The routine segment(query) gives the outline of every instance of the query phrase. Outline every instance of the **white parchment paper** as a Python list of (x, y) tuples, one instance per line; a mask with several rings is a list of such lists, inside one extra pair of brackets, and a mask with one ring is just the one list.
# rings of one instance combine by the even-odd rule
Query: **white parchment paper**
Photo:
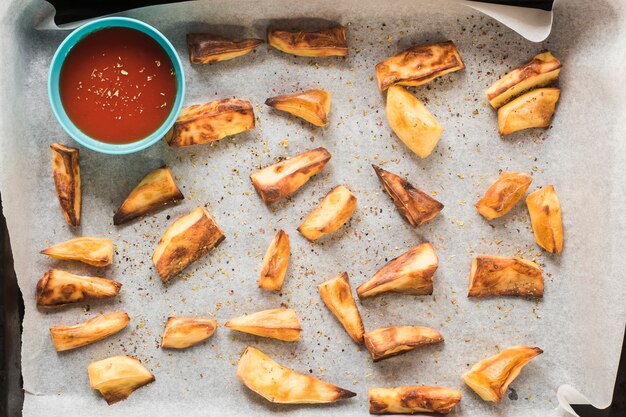
[[(188, 105), (231, 96), (251, 100), (258, 118), (257, 129), (211, 145), (172, 150), (163, 142), (132, 156), (108, 156), (81, 149), (83, 192), (82, 226), (71, 230), (61, 216), (52, 180), (49, 144), (56, 142), (77, 146), (62, 130), (51, 113), (46, 92), (47, 72), (53, 52), (68, 32), (33, 29), (49, 10), (41, 1), (2, 2), (0, 105), (0, 186), (14, 253), (16, 271), (26, 304), (22, 359), (26, 416), (233, 415), (366, 415), (368, 387), (420, 384), (462, 388), (464, 397), (454, 416), (558, 416), (557, 390), (568, 383), (599, 406), (609, 405), (624, 331), (626, 263), (623, 256), (626, 158), (624, 89), (626, 6), (619, 0), (557, 2), (553, 35), (536, 45), (484, 16), (457, 4), (408, 1), (332, 1), (288, 2), (223, 0), (154, 7), (127, 13), (161, 29), (185, 59)], [(386, 325), (427, 325), (441, 330), (446, 343), (429, 347), (374, 364), (365, 350), (357, 348), (318, 297), (316, 285), (346, 270), (354, 289), (387, 261), (423, 241), (432, 241), (440, 257), (433, 297), (389, 295), (358, 303), (367, 330)], [(378, 92), (373, 76), (375, 63), (415, 43), (448, 39), (456, 43), (468, 68), (411, 91), (424, 101), (446, 130), (434, 153), (424, 161), (412, 154), (390, 131), (384, 113), (384, 96)], [(485, 101), (482, 91), (500, 76), (544, 49), (550, 49), (564, 64), (559, 84), (563, 91), (551, 129), (498, 137), (495, 114)], [(291, 57), (263, 45), (247, 57), (208, 66), (190, 66), (186, 58), (185, 33), (204, 30), (237, 37), (263, 37), (268, 24), (307, 29), (335, 23), (346, 25), (351, 56), (347, 59), (315, 59)], [(550, 256), (536, 247), (523, 202), (504, 218), (488, 223), (472, 207), (501, 170), (520, 170), (533, 174), (531, 191), (552, 182), (562, 203), (566, 244), (561, 256)], [(271, 405), (238, 382), (235, 368), (239, 355), (250, 343), (283, 364), (357, 392), (356, 398), (326, 407)], [(168, 315), (214, 315), (222, 325), (228, 318), (283, 304), (295, 309), (303, 324), (302, 341), (293, 344), (231, 332), (221, 326), (207, 343), (179, 352), (159, 349), (160, 334)], [(223, 244), (166, 287), (161, 283), (149, 260), (159, 239), (172, 220), (205, 204), (228, 235)], [(478, 253), (533, 258), (544, 267), (546, 292), (543, 301), (506, 298), (475, 301), (466, 298), (470, 262)], [(285, 202), (268, 209), (254, 191), (247, 175), (261, 166), (321, 145), (334, 155), (326, 169)], [(34, 297), (36, 281), (51, 267), (123, 281), (121, 296), (111, 301), (85, 303), (54, 311), (37, 310)], [(500, 404), (483, 403), (459, 378), (474, 363), (514, 344), (539, 345), (545, 352), (524, 369)], [(112, 215), (122, 200), (146, 173), (167, 162), (187, 198), (180, 205), (118, 228), (112, 225)], [(119, 353), (136, 356), (156, 375), (156, 382), (135, 392), (128, 400), (110, 407), (88, 385), (87, 364)], [(440, 215), (419, 229), (412, 229), (398, 213), (375, 177), (371, 162), (399, 174), (447, 205)], [(358, 208), (351, 222), (334, 235), (312, 245), (295, 231), (301, 220), (335, 184), (345, 184), (358, 196)], [(126, 310), (132, 318), (129, 328), (103, 342), (57, 355), (48, 334), (49, 326), (82, 322), (98, 313)], [(262, 105), (267, 97), (313, 87), (325, 88), (333, 94), (330, 124), (321, 130)], [(101, 269), (49, 260), (37, 252), (48, 245), (81, 235), (112, 237), (116, 246), (113, 266)], [(292, 242), (292, 256), (283, 293), (274, 295), (258, 290), (256, 281), (265, 249), (279, 227), (288, 232)]]

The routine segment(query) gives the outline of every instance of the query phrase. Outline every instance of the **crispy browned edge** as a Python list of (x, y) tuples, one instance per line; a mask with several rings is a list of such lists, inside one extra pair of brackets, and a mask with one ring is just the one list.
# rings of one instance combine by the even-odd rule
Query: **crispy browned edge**
[[(264, 40), (256, 38), (246, 38), (236, 41), (211, 33), (193, 32), (187, 34), (186, 38), (190, 63), (195, 64), (205, 64), (218, 61), (220, 55), (227, 54), (235, 52), (244, 51), (250, 52), (260, 45), (264, 43)], [(221, 42), (221, 49), (210, 45), (202, 45), (206, 42)], [(206, 62), (203, 58), (209, 58)]]
[[(53, 177), (57, 194), (62, 210), (66, 214), (68, 222), (71, 226), (76, 226), (80, 225), (80, 206), (77, 214), (74, 209), (74, 200), (79, 197), (76, 192), (76, 179), (74, 173), (76, 167), (78, 170), (78, 176), (80, 176), (79, 156), (80, 152), (78, 149), (55, 143), (49, 146), (51, 150), (61, 157), (68, 168), (68, 171), (72, 173), (71, 178), (71, 183), (67, 188), (63, 187), (63, 181), (57, 175), (53, 166)], [(61, 197), (67, 193), (67, 198)], [(80, 186), (77, 193), (81, 193)]]
[[(285, 42), (293, 49), (304, 49), (308, 50), (323, 49), (332, 49), (338, 52), (335, 54), (325, 56), (347, 56), (349, 52), (344, 26), (335, 26), (335, 27), (311, 31), (290, 31), (268, 27), (267, 32), (268, 43), (272, 46), (270, 40), (270, 36), (275, 36)], [(297, 47), (296, 42), (301, 42), (303, 41), (307, 43), (308, 48)], [(327, 39), (332, 39), (331, 43)], [(276, 35), (278, 32), (280, 35)]]
[[(407, 353), (421, 346), (425, 346), (431, 344), (440, 343), (444, 341), (443, 335), (434, 328), (428, 328), (437, 332), (439, 337), (427, 343), (419, 344), (409, 344), (395, 343), (396, 342), (393, 338), (396, 334), (393, 330), (400, 326), (384, 326), (364, 333), (364, 343), (370, 354), (373, 362), (377, 362), (389, 358)], [(380, 332), (385, 334), (389, 340), (394, 341), (394, 347), (403, 346), (408, 346), (411, 348), (390, 353), (381, 352), (376, 345), (372, 344), (371, 338), (368, 336), (375, 332)], [(414, 326), (417, 327), (426, 327), (424, 326)]]
[[(44, 298), (47, 292), (47, 285), (52, 269), (47, 271), (38, 282), (36, 288), (36, 304), (40, 307), (53, 307), (62, 306), (68, 304), (47, 304), (43, 303)], [(109, 280), (112, 285), (116, 287), (116, 295), (118, 295), (123, 283), (113, 280)], [(92, 298), (88, 296), (80, 300), (75, 301), (80, 302)], [(105, 277), (101, 279), (106, 279)]]
[[(490, 289), (485, 287), (477, 288), (474, 284), (477, 278), (479, 279), (492, 273), (483, 269), (485, 265), (492, 265), (496, 271), (504, 267), (515, 264), (521, 266), (515, 270), (527, 271), (519, 273), (526, 276), (536, 276), (536, 269), (522, 262), (516, 258), (504, 258), (482, 255), (476, 257), (472, 262), (469, 287), (468, 293), (468, 297), (473, 297), (478, 298), (496, 296), (515, 296), (537, 298), (542, 298), (544, 290), (542, 272), (539, 268), (539, 275), (541, 278), (541, 287), (534, 290), (527, 290), (517, 287), (513, 290), (508, 290), (502, 291), (495, 289)], [(475, 274), (479, 272), (483, 273), (477, 277)], [(506, 261), (506, 265), (502, 264)]]

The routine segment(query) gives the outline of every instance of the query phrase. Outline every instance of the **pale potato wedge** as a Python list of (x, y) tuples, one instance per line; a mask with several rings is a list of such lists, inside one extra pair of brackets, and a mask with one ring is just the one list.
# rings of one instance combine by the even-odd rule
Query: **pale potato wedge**
[(56, 191), (64, 218), (69, 225), (74, 226), (80, 225), (82, 200), (81, 178), (80, 174), (79, 155), (80, 150), (55, 143), (50, 146), (52, 154), (52, 170)]
[(283, 52), (298, 56), (313, 57), (348, 56), (348, 47), (344, 27), (337, 27), (315, 31), (296, 31), (292, 32), (278, 29), (268, 29), (267, 36), (269, 45)]
[(128, 356), (114, 356), (106, 359), (90, 363), (88, 367), (88, 371), (91, 388), (99, 391), (109, 405), (125, 400), (137, 389), (154, 381), (155, 377), (144, 367), (138, 359)]
[(303, 119), (316, 126), (323, 126), (327, 124), (328, 120), (328, 115), (330, 111), (331, 95), (327, 91), (320, 89), (311, 89), (298, 93), (273, 97), (266, 100), (265, 104), (278, 110), (284, 111), (288, 113)]
[(498, 179), (489, 187), (485, 194), (475, 205), (476, 209), (485, 219), (490, 220), (501, 217), (508, 213), (522, 197), (532, 182), (532, 177), (526, 173), (505, 171), (500, 174)]
[(83, 276), (76, 275), (57, 269), (49, 269), (38, 282), (36, 290), (36, 295), (37, 305), (41, 307), (51, 307), (80, 302), (85, 300), (94, 299), (111, 298), (116, 296), (120, 291), (122, 284), (116, 281), (103, 278)]
[(375, 362), (410, 351), (422, 346), (430, 344), (443, 342), (443, 336), (436, 330), (428, 327), (416, 326), (390, 326), (379, 328), (364, 334), (364, 340), (366, 348), (368, 349), (374, 362)]
[(475, 364), (470, 371), (461, 376), (462, 380), (484, 400), (497, 403), (501, 401), (509, 385), (519, 374), (523, 367), (531, 361), (536, 356), (544, 352), (540, 348), (527, 346), (512, 346), (502, 351), (498, 354), (494, 356), (481, 361)]
[(229, 60), (248, 54), (265, 41), (260, 39), (250, 38), (244, 39), (237, 41), (214, 34), (208, 33), (187, 33), (187, 44), (189, 55), (190, 63), (195, 64), (205, 64)]
[(347, 223), (355, 211), (357, 203), (357, 198), (347, 187), (340, 185), (335, 188), (327, 194), (321, 202), (305, 218), (297, 230), (310, 241), (314, 241), (326, 235), (333, 233)]
[(520, 258), (489, 256), (477, 256), (473, 261), (472, 260), (468, 297), (507, 296), (516, 296), (542, 298), (544, 289), (542, 271), (536, 263)]
[(190, 317), (169, 317), (163, 333), (161, 346), (162, 348), (181, 349), (193, 346), (202, 342), (213, 335), (217, 327), (217, 321), (213, 319), (198, 318)]
[(396, 258), (390, 261), (385, 265), (371, 278), (357, 288), (358, 298), (363, 299), (386, 293), (398, 293), (418, 295), (430, 295), (433, 291), (433, 276), (438, 267), (438, 258), (432, 245), (428, 242), (418, 245)]
[(54, 326), (49, 329), (55, 350), (58, 352), (79, 348), (96, 342), (106, 338), (124, 329), (130, 321), (128, 314), (123, 312), (118, 312), (100, 315), (78, 324), (71, 326)]
[(39, 252), (55, 259), (77, 261), (99, 267), (103, 267), (112, 263), (113, 251), (113, 244), (111, 239), (106, 238), (80, 237), (51, 246)]
[(461, 391), (444, 387), (432, 386), (402, 386), (390, 388), (369, 388), (369, 410), (370, 414), (406, 414), (429, 413), (447, 414), (462, 400), (462, 395)]
[(352, 295), (348, 275), (345, 271), (334, 278), (323, 283), (318, 286), (319, 293), (322, 300), (327, 307), (340, 322), (343, 326), (351, 338), (358, 344), (362, 344), (363, 340), (364, 328), (360, 314), (354, 299)]
[(212, 249), (220, 244), (225, 238), (224, 233), (206, 208), (198, 207), (190, 213), (179, 218), (169, 227), (161, 239), (153, 255), (152, 260), (162, 281), (166, 283), (181, 272), (191, 264), (205, 255)]
[(560, 95), (560, 89), (556, 88), (539, 88), (524, 94), (502, 106), (498, 110), (498, 126), (500, 135), (507, 135), (522, 130), (532, 128), (548, 128), (552, 119), (558, 99)]
[(295, 311), (291, 309), (280, 308), (261, 311), (244, 316), (231, 319), (225, 323), (225, 327), (238, 331), (264, 337), (272, 338), (288, 342), (296, 341), (300, 339), (301, 326)]
[(259, 288), (270, 291), (281, 291), (286, 274), (290, 255), (290, 243), (289, 236), (281, 229), (275, 236), (267, 250), (263, 260), (263, 267), (258, 282)]
[(296, 372), (277, 363), (258, 349), (248, 346), (240, 358), (237, 369), (237, 375), (241, 382), (253, 391), (272, 403), (291, 404), (308, 404), (331, 403), (356, 396), (355, 393), (322, 381), (312, 376)]
[(563, 246), (563, 229), (561, 209), (560, 203), (553, 185), (548, 185), (528, 195), (526, 202), (530, 217), (536, 243), (550, 253), (561, 253)]

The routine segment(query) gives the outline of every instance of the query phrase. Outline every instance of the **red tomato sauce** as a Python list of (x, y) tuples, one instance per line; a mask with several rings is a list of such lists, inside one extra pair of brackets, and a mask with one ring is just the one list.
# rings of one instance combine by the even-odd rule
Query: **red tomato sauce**
[(117, 144), (131, 143), (143, 139), (158, 129), (169, 116), (176, 97), (176, 75), (171, 61), (164, 49), (153, 39), (147, 35), (134, 29), (113, 27), (102, 29), (85, 36), (69, 52), (62, 67), (60, 75), (60, 96), (65, 111), (77, 128), (87, 135), (102, 142)]

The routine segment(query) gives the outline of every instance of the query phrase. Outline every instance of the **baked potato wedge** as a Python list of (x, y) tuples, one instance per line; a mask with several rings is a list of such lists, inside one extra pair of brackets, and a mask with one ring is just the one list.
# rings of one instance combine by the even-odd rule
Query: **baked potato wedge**
[(36, 289), (36, 297), (37, 305), (41, 307), (52, 307), (65, 305), (91, 299), (99, 299), (115, 297), (120, 291), (122, 284), (113, 280), (102, 278), (75, 275), (58, 269), (49, 269), (38, 282)]
[(548, 128), (552, 119), (558, 99), (560, 95), (560, 89), (556, 88), (538, 88), (522, 95), (504, 105), (498, 109), (498, 126), (500, 135), (507, 135), (522, 130), (533, 128)]
[(490, 220), (501, 217), (508, 213), (522, 197), (532, 182), (532, 177), (526, 173), (505, 171), (500, 174), (498, 179), (489, 187), (485, 194), (475, 205), (476, 209), (485, 219)]
[(535, 263), (521, 258), (488, 256), (484, 255), (477, 257), (472, 261), (468, 297), (509, 296), (516, 296), (542, 298), (544, 288), (541, 268)]
[(464, 69), (465, 66), (455, 45), (451, 40), (446, 42), (434, 43), (414, 46), (391, 57), (384, 60), (376, 65), (376, 74), (379, 88), (382, 92), (389, 87), (396, 84), (408, 86), (419, 86), (446, 74)]
[(265, 104), (278, 110), (284, 111), (288, 113), (303, 119), (316, 126), (323, 126), (327, 124), (328, 120), (328, 115), (330, 111), (331, 95), (327, 91), (320, 89), (310, 89), (302, 92), (288, 95), (284, 95), (268, 98), (265, 102)]
[(113, 218), (114, 225), (119, 225), (130, 221), (141, 216), (154, 212), (168, 205), (174, 204), (184, 199), (184, 196), (176, 184), (172, 173), (169, 167), (163, 166), (147, 174), (140, 182), (130, 193), (118, 209)]
[(296, 341), (300, 339), (301, 326), (294, 310), (290, 309), (281, 308), (261, 311), (229, 320), (224, 325), (230, 329), (263, 337), (272, 338), (288, 342)]
[(259, 288), (270, 291), (281, 291), (288, 266), (290, 254), (290, 243), (289, 236), (281, 229), (275, 236), (267, 250), (263, 260), (263, 265), (258, 284)]
[(161, 347), (163, 348), (182, 349), (193, 346), (202, 342), (213, 335), (217, 327), (217, 321), (213, 319), (198, 318), (190, 317), (169, 317), (163, 333)]
[(563, 246), (563, 229), (561, 209), (559, 200), (553, 185), (550, 184), (542, 188), (529, 194), (526, 199), (527, 208), (529, 212), (536, 243), (545, 250), (551, 253), (561, 253)]
[(561, 69), (561, 62), (548, 51), (544, 51), (536, 56), (529, 62), (503, 76), (488, 89), (485, 92), (486, 97), (493, 108), (497, 109), (508, 102), (513, 98), (524, 92), (537, 87), (543, 87), (558, 79)]
[(363, 340), (364, 328), (360, 314), (354, 299), (352, 295), (348, 275), (345, 271), (338, 275), (338, 276), (319, 285), (318, 290), (321, 298), (326, 306), (341, 323), (351, 338), (358, 344), (362, 344)]
[(76, 226), (80, 225), (82, 197), (81, 181), (79, 159), (79, 150), (56, 143), (50, 146), (52, 154), (52, 172), (56, 190), (62, 212), (67, 223), (71, 226)]
[(306, 238), (312, 242), (326, 235), (333, 233), (349, 221), (356, 208), (357, 198), (347, 187), (340, 185), (330, 191), (318, 205), (305, 218), (297, 230)]
[(183, 108), (173, 127), (168, 132), (164, 139), (170, 146), (181, 147), (218, 141), (226, 137), (250, 130), (255, 129), (255, 118), (253, 108), (249, 101), (227, 98), (203, 104), (194, 105)]
[(190, 62), (192, 64), (205, 64), (229, 60), (248, 54), (264, 42), (262, 39), (248, 38), (237, 41), (214, 34), (208, 33), (188, 33), (186, 38)]
[(375, 362), (404, 353), (425, 345), (443, 342), (443, 336), (436, 330), (428, 327), (416, 326), (391, 326), (387, 327), (382, 327), (369, 332), (364, 333), (364, 339), (365, 345), (370, 353), (373, 360)]
[(348, 56), (348, 47), (344, 27), (339, 26), (337, 27), (315, 31), (288, 31), (276, 29), (268, 29), (267, 36), (269, 45), (283, 52), (298, 56), (313, 57)]
[(105, 238), (83, 237), (72, 239), (49, 247), (39, 252), (54, 259), (77, 261), (98, 267), (106, 266), (112, 264), (113, 250), (113, 244), (111, 239)]
[(362, 284), (357, 289), (358, 298), (363, 299), (386, 293), (398, 293), (418, 295), (430, 295), (433, 291), (433, 276), (438, 267), (438, 258), (431, 243), (427, 242), (419, 245), (413, 248), (396, 258), (390, 261), (374, 274), (374, 276)]
[(458, 390), (443, 387), (433, 386), (402, 386), (390, 388), (370, 388), (368, 396), (369, 398), (369, 410), (370, 414), (406, 414), (429, 413), (447, 414), (462, 400), (462, 392)]
[(404, 178), (383, 169), (375, 165), (372, 165), (376, 173), (386, 192), (391, 198), (399, 212), (404, 215), (408, 222), (414, 227), (420, 226), (435, 217), (444, 207), (444, 205), (427, 194), (416, 188)]
[(484, 400), (497, 403), (501, 401), (509, 385), (519, 374), (523, 367), (531, 361), (536, 356), (544, 352), (540, 348), (527, 346), (513, 346), (505, 349), (495, 356), (485, 359), (475, 364), (470, 371), (461, 376), (462, 380)]
[(106, 338), (124, 329), (130, 321), (128, 314), (123, 312), (117, 312), (100, 315), (78, 324), (71, 326), (54, 326), (49, 329), (54, 347), (57, 352), (69, 350), (85, 346), (96, 342)]
[(270, 205), (279, 201), (295, 192), (313, 176), (321, 171), (330, 159), (331, 155), (325, 148), (320, 147), (270, 165), (251, 174), (250, 178), (255, 189), (265, 204)]
[(99, 391), (109, 405), (125, 400), (137, 389), (154, 381), (155, 377), (144, 367), (138, 359), (128, 356), (114, 356), (106, 359), (90, 363), (88, 367), (88, 371), (91, 388)]
[(277, 363), (258, 349), (248, 346), (241, 356), (237, 369), (237, 376), (244, 385), (267, 400), (273, 403), (290, 404), (307, 404), (330, 403), (354, 397), (355, 393), (322, 381), (312, 376), (296, 372)]
[(198, 207), (190, 213), (179, 218), (169, 227), (161, 239), (153, 255), (152, 260), (161, 279), (165, 284), (191, 264), (205, 255), (212, 249), (220, 244), (225, 238), (224, 233), (206, 208)]

